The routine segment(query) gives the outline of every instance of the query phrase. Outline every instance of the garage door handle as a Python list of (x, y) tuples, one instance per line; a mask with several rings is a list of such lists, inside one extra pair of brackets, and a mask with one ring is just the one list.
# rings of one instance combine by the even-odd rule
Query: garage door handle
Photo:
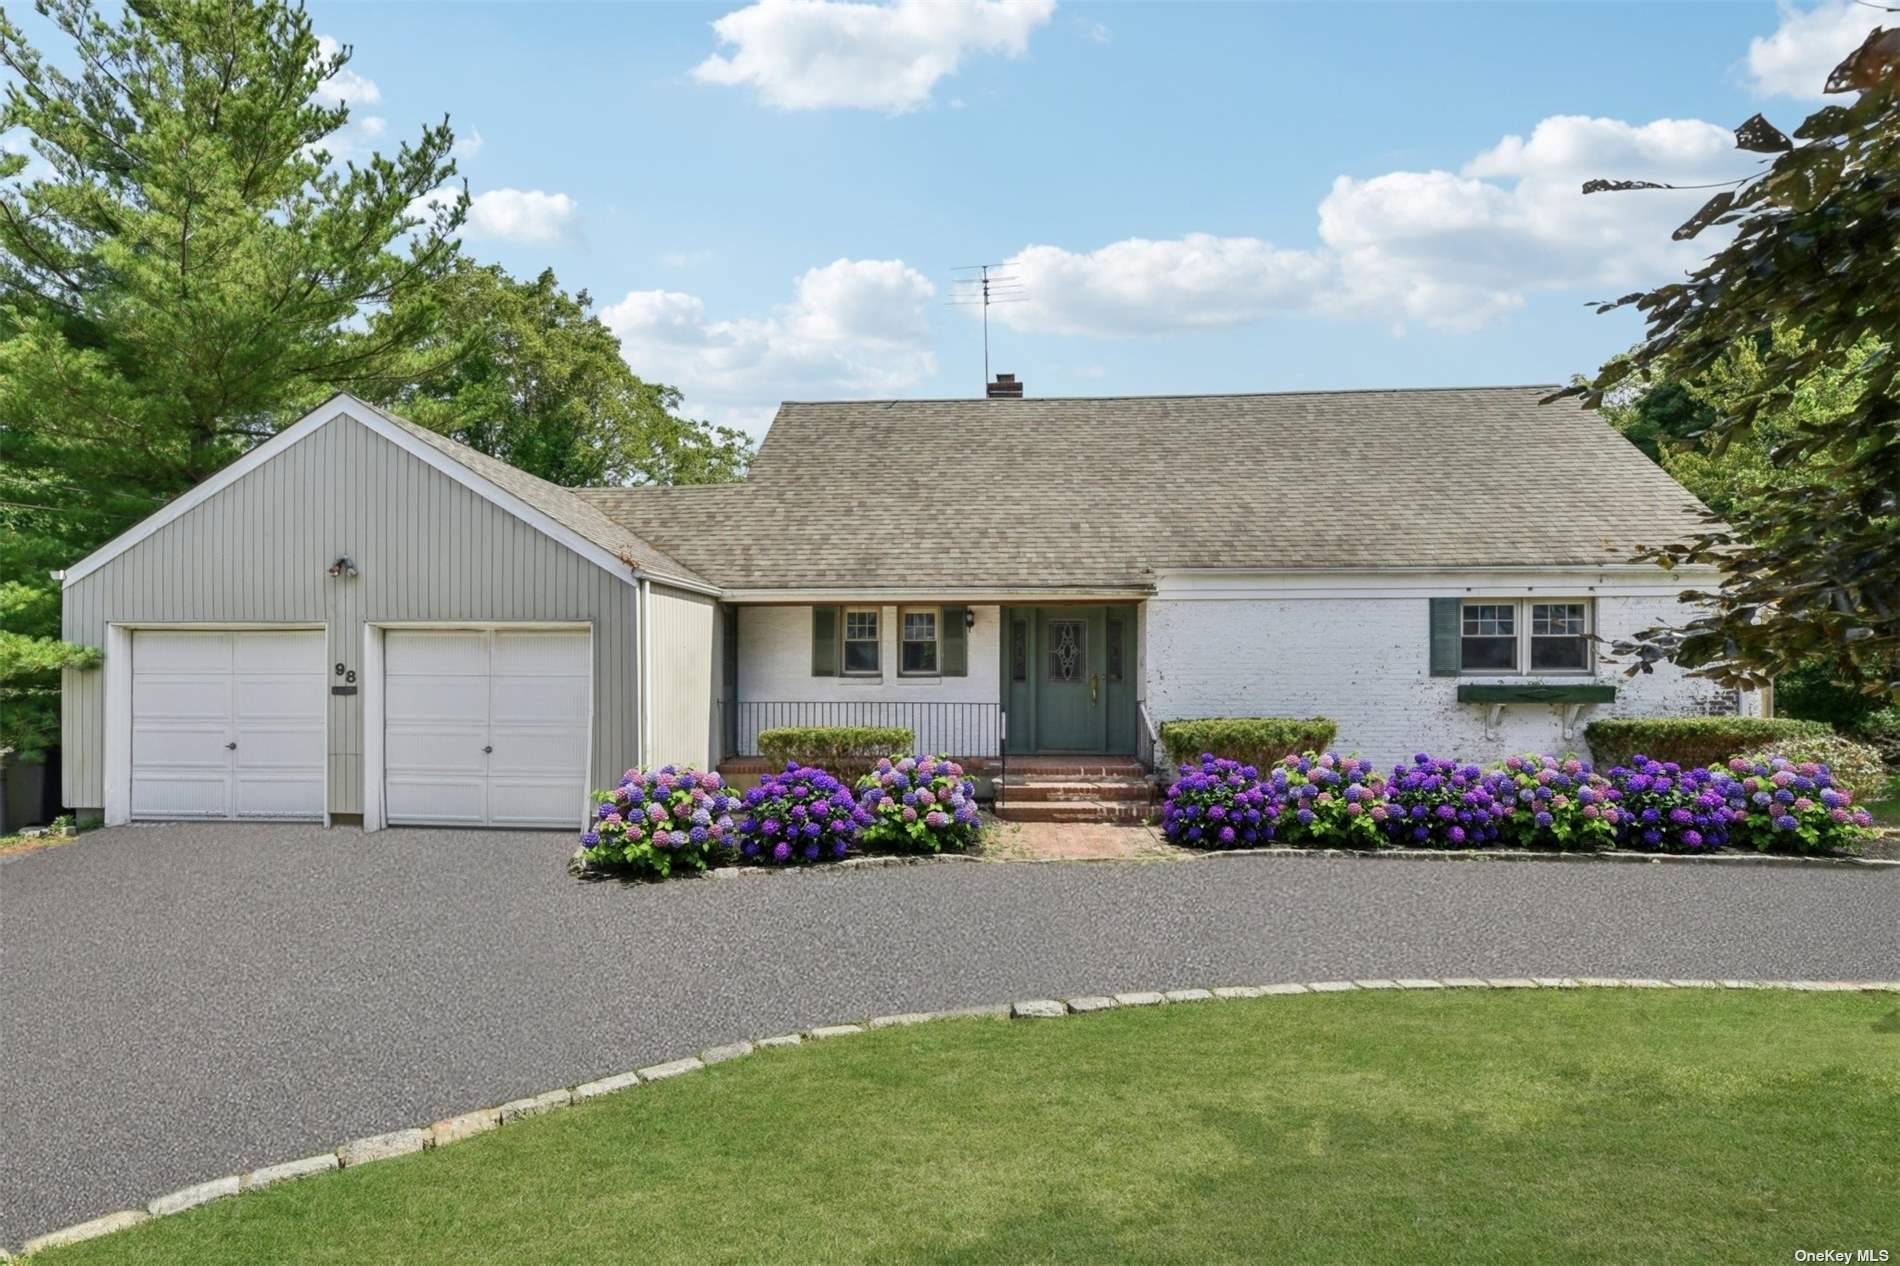
[(490, 746), (484, 746), (483, 751), (486, 754), (492, 754), (493, 749), (491, 744)]
[(238, 745), (234, 740), (225, 745), (227, 750), (237, 750)]

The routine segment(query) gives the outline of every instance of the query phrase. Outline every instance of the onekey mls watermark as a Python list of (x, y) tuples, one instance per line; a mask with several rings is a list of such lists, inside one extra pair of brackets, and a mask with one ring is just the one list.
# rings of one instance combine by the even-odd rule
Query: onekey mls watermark
[(1861, 1263), (1888, 1263), (1891, 1259), (1890, 1250), (1883, 1248), (1857, 1248), (1847, 1249), (1795, 1250), (1793, 1260), (1798, 1263), (1854, 1264)]

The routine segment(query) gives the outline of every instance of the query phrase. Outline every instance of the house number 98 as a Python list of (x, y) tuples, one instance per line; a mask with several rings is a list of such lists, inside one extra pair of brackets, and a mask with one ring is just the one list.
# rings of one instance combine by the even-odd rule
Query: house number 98
[(334, 666), (334, 674), (342, 679), (348, 684), (354, 684), (358, 678), (355, 670), (347, 670), (345, 664), (338, 661)]

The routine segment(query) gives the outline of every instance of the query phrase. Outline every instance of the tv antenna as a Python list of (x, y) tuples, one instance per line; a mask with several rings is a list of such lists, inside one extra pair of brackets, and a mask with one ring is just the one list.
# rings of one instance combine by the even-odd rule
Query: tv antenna
[(957, 278), (952, 284), (952, 296), (948, 301), (951, 306), (980, 306), (982, 310), (984, 365), (984, 382), (987, 388), (991, 375), (988, 309), (995, 304), (1022, 302), (1028, 297), (1016, 268), (1009, 264), (990, 263), (953, 268), (952, 272), (970, 275)]

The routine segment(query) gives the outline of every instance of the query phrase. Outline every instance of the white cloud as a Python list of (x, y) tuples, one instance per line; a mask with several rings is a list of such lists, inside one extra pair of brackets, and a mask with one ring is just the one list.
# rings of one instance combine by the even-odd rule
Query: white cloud
[(1779, 6), (1780, 24), (1770, 36), (1751, 39), (1745, 65), (1753, 89), (1762, 96), (1781, 96), (1820, 101), (1828, 74), (1882, 22), (1880, 13), (1849, 0), (1833, 0), (1805, 9), (1784, 3)]
[(502, 188), (473, 196), (464, 232), (469, 236), (509, 241), (542, 243), (556, 241), (564, 236), (578, 207), (574, 199), (565, 194)]
[[(504, 188), (473, 195), (464, 224), (459, 231), (463, 237), (527, 243), (556, 242), (565, 236), (579, 204), (567, 194)], [(437, 207), (453, 203), (459, 191), (445, 185), (417, 199), (409, 208), (410, 214), (429, 217)]]
[(1106, 25), (1099, 21), (1088, 19), (1078, 19), (1077, 24), (1084, 38), (1098, 44), (1109, 44), (1112, 39), (1112, 33)]
[(1455, 171), (1392, 172), (1367, 179), (1340, 176), (1318, 207), (1318, 241), (1310, 246), (1275, 245), (1257, 237), (1196, 234), (1161, 241), (1133, 238), (1083, 252), (1045, 244), (1027, 247), (1011, 259), (1027, 299), (995, 309), (994, 318), (1021, 330), (1076, 334), (1139, 334), (1236, 326), (1276, 313), (1375, 318), (1458, 330), (1476, 329), (1540, 291), (1594, 287), (1606, 292), (1659, 281), (1706, 255), (1706, 244), (1671, 242), (1670, 231), (1700, 205), (1699, 193), (1580, 194), (1582, 181), (1599, 176), (1703, 183), (1749, 170), (1727, 129), (1699, 121), (1663, 120), (1639, 126), (1608, 119), (1562, 116), (1544, 119), (1528, 137), (1508, 136)]
[[(381, 93), (377, 84), (372, 80), (355, 72), (346, 65), (318, 85), (313, 95), (320, 102), (330, 107), (340, 104), (359, 105), (373, 105), (381, 102)], [(318, 56), (326, 59), (340, 52), (341, 45), (331, 36), (318, 36)]]
[(930, 348), (927, 311), (936, 290), (928, 279), (901, 260), (838, 260), (798, 276), (791, 300), (768, 316), (711, 320), (700, 297), (677, 291), (634, 291), (600, 311), (601, 320), (621, 339), (623, 356), (640, 376), (678, 386), (687, 395), (688, 409), (759, 433), (779, 400), (787, 398), (868, 397), (898, 394), (933, 375), (937, 364)]
[(481, 150), (485, 142), (479, 130), (471, 129), (468, 133), (457, 138), (451, 148), (451, 156), (458, 160), (469, 160), (474, 158)]
[(966, 53), (992, 53), (1016, 58), (1026, 51), (1031, 32), (1050, 21), (1057, 0), (893, 0), (883, 5), (844, 0), (759, 0), (712, 23), (719, 41), (734, 51), (710, 56), (692, 72), (703, 83), (752, 86), (765, 103), (786, 110), (857, 108), (904, 112), (925, 105), (938, 81), (955, 73)]

